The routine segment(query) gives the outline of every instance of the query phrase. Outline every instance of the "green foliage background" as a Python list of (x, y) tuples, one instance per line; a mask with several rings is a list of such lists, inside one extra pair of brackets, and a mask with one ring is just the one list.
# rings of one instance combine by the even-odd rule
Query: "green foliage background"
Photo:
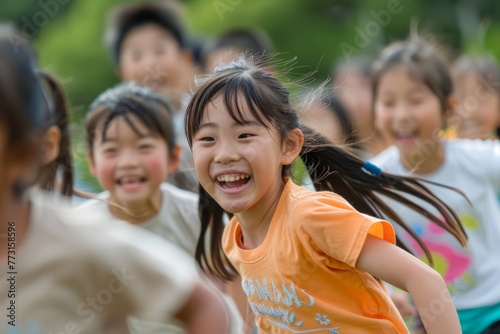
[[(296, 57), (303, 73), (317, 70), (317, 79), (322, 80), (328, 77), (333, 63), (346, 57), (341, 48), (349, 45), (365, 55), (373, 58), (385, 43), (408, 37), (411, 24), (418, 25), (418, 30), (430, 32), (458, 54), (463, 51), (488, 52), (500, 57), (500, 48), (496, 42), (500, 36), (500, 1), (420, 0), (313, 0), (185, 0), (185, 19), (191, 32), (198, 37), (207, 38), (230, 27), (239, 26), (259, 27), (269, 33), (282, 60)], [(81, 122), (89, 103), (102, 91), (118, 82), (114, 67), (102, 41), (106, 15), (113, 6), (130, 0), (2, 0), (0, 7), (0, 21), (13, 20), (30, 38), (37, 47), (42, 67), (52, 71), (62, 79), (70, 101), (74, 137), (73, 149), (79, 180), (90, 190), (99, 190), (87, 169)], [(398, 7), (398, 14), (393, 14), (382, 24), (378, 23), (377, 33), (375, 14)], [(363, 40), (360, 36), (363, 32), (367, 37)]]

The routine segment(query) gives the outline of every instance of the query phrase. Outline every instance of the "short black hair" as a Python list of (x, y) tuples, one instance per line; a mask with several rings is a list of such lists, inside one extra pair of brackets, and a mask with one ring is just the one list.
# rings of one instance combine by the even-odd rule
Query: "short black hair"
[(129, 115), (135, 115), (143, 125), (151, 131), (164, 139), (171, 153), (176, 144), (175, 132), (172, 120), (173, 114), (173, 110), (169, 102), (161, 95), (146, 87), (142, 87), (133, 82), (129, 82), (120, 84), (103, 92), (91, 103), (86, 118), (86, 137), (88, 148), (93, 155), (93, 145), (97, 131), (102, 131), (102, 137), (105, 138), (108, 129), (112, 121), (116, 118), (123, 117), (134, 132), (139, 135), (141, 134)]
[(113, 8), (108, 17), (105, 37), (105, 41), (113, 58), (115, 65), (118, 65), (120, 61), (120, 53), (123, 41), (128, 33), (134, 28), (146, 24), (153, 23), (170, 32), (178, 43), (181, 49), (185, 48), (186, 44), (184, 27), (179, 10), (177, 1), (173, 0), (148, 3), (137, 3), (121, 5)]

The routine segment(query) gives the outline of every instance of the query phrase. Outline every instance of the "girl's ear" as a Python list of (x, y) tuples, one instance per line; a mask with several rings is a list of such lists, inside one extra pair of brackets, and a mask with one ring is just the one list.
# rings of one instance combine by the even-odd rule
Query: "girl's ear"
[(92, 174), (92, 175), (96, 176), (95, 162), (94, 159), (90, 150), (87, 150), (87, 159), (90, 171)]
[(304, 137), (303, 133), (300, 129), (296, 128), (289, 133), (283, 144), (283, 152), (281, 162), (284, 165), (289, 165), (297, 158), (301, 151), (304, 141)]
[(58, 126), (55, 125), (50, 127), (42, 137), (41, 140), (42, 157), (41, 164), (42, 166), (50, 163), (57, 159), (60, 151), (61, 132)]
[(171, 151), (168, 158), (168, 173), (172, 173), (176, 171), (179, 168), (181, 159), (181, 153), (182, 149), (180, 145), (176, 145)]

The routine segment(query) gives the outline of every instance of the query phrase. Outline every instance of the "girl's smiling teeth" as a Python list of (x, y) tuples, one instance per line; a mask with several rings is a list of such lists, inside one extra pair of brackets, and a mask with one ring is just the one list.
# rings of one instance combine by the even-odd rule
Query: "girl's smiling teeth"
[(228, 174), (224, 175), (221, 175), (216, 177), (216, 178), (220, 185), (224, 188), (235, 188), (240, 187), (247, 183), (250, 177), (249, 175), (241, 174)]
[(415, 141), (418, 137), (418, 132), (416, 131), (408, 132), (410, 131), (406, 132), (397, 132), (394, 134), (394, 138), (398, 141), (404, 143), (409, 143)]
[(137, 191), (141, 189), (145, 186), (147, 180), (146, 177), (136, 176), (124, 176), (119, 178), (118, 178), (117, 182), (118, 186), (122, 191), (129, 192), (133, 192)]
[(121, 185), (133, 183), (141, 183), (146, 181), (146, 179), (145, 177), (135, 176), (126, 176), (119, 178), (117, 181), (118, 184)]

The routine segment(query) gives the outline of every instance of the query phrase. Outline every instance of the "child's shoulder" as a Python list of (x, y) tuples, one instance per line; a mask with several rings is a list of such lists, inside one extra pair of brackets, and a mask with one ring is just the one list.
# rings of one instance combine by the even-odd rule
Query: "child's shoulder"
[(55, 199), (49, 194), (42, 190), (31, 191), (30, 197), (33, 204), (33, 221), (44, 221), (48, 219), (54, 222), (52, 226), (69, 226), (77, 228), (80, 226), (94, 228), (98, 225), (127, 224), (111, 215), (107, 207), (106, 200), (107, 197), (101, 197), (101, 193), (97, 199), (90, 199), (77, 206), (66, 199)]
[(84, 214), (72, 207), (68, 199), (55, 199), (48, 193), (42, 190), (36, 189), (32, 189), (29, 195), (32, 209), (30, 221), (32, 228), (31, 233), (36, 234), (35, 239), (45, 242), (50, 242), (50, 240), (63, 246), (66, 244), (71, 245), (72, 249), (83, 255), (90, 254), (88, 250), (94, 247), (88, 247), (88, 238), (95, 240), (101, 238), (102, 233), (105, 229), (102, 223), (105, 219), (102, 219), (102, 215), (92, 210), (87, 210)]
[(446, 152), (446, 159), (451, 159), (454, 166), (461, 166), (473, 173), (479, 173), (492, 167), (496, 169), (500, 168), (500, 141), (496, 140), (466, 139), (456, 139), (454, 140), (445, 142)]
[(106, 202), (109, 198), (109, 191), (105, 191), (100, 193), (94, 198), (85, 199), (82, 201), (75, 202), (73, 205), (74, 209), (79, 211), (82, 210), (97, 209), (106, 208)]
[[(500, 157), (500, 140), (462, 139), (454, 139), (452, 140), (443, 140), (442, 142), (445, 148), (446, 160), (451, 159), (453, 161), (453, 165), (462, 164), (467, 165), (473, 163), (477, 168), (477, 163), (482, 161), (494, 159), (496, 157)], [(389, 172), (401, 172), (403, 169), (400, 160), (400, 153), (397, 147), (393, 145), (380, 153), (371, 159), (370, 162), (383, 169)]]
[[(65, 240), (87, 256), (102, 256), (102, 249), (115, 249), (117, 254), (122, 254), (118, 250), (128, 253), (132, 249), (137, 248), (137, 244), (154, 245), (154, 247), (146, 246), (138, 247), (146, 251), (151, 251), (156, 247), (175, 248), (161, 238), (119, 219), (114, 218), (111, 224), (108, 217), (98, 210), (86, 210), (85, 214), (72, 207), (68, 201), (55, 200), (43, 191), (38, 190), (30, 195), (33, 209), (32, 218), (35, 230), (51, 236), (55, 239)], [(145, 242), (137, 243), (142, 238)]]
[(72, 215), (77, 217), (70, 222), (74, 225), (80, 224), (87, 225), (91, 225), (95, 223), (103, 223), (108, 224), (113, 223), (120, 220), (111, 213), (108, 203), (109, 201), (109, 193), (106, 191), (100, 193), (94, 198), (73, 204), (73, 208), (74, 214)]
[(199, 194), (186, 190), (182, 189), (174, 185), (165, 182), (160, 185), (160, 188), (162, 192), (162, 193), (167, 194), (172, 198), (182, 201), (187, 201), (191, 202), (195, 201), (197, 202), (199, 198)]
[(291, 201), (293, 209), (298, 212), (306, 212), (311, 209), (315, 207), (328, 206), (342, 208), (349, 208), (354, 210), (343, 197), (339, 195), (334, 192), (328, 191), (312, 191), (306, 187), (293, 184), (290, 188), (288, 195), (289, 197), (289, 201)]
[(495, 151), (500, 149), (500, 140), (493, 140), (471, 139), (453, 139), (455, 140), (445, 141), (447, 147), (451, 150), (459, 150), (465, 153), (472, 153), (470, 154)]
[[(327, 231), (334, 231), (341, 230), (346, 233), (349, 231), (355, 234), (360, 228), (367, 227), (367, 229), (375, 223), (383, 222), (381, 219), (364, 214), (358, 211), (345, 199), (341, 196), (333, 192), (325, 191), (313, 192), (306, 188), (299, 186), (293, 186), (289, 194), (289, 206), (282, 212), (284, 219), (290, 222), (290, 226), (297, 231), (316, 231), (318, 236)], [(391, 228), (384, 228), (390, 224), (384, 222), (382, 232), (390, 234)]]

